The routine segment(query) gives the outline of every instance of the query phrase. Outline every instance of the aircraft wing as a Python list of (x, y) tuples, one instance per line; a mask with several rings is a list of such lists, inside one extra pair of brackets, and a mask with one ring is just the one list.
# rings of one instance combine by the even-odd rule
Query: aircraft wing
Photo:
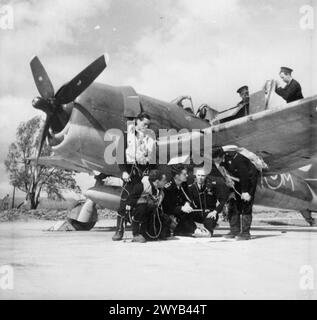
[(224, 145), (235, 145), (246, 148), (251, 151), (262, 156), (265, 162), (268, 164), (270, 173), (288, 171), (311, 163), (313, 158), (317, 156), (317, 95), (312, 97), (304, 99), (279, 107), (270, 109), (225, 123), (213, 126), (213, 145), (223, 146)]
[[(80, 172), (92, 173), (93, 172), (82, 164), (77, 163), (67, 160), (66, 160), (59, 156), (51, 156), (49, 157), (40, 157), (38, 160), (38, 164), (41, 165), (48, 167), (57, 167), (63, 169), (75, 171)], [(30, 159), (31, 161), (35, 161), (35, 159)]]

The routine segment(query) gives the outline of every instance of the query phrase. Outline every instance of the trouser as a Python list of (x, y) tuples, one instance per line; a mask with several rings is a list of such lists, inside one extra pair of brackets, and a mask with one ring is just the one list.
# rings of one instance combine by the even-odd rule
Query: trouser
[(138, 204), (135, 208), (133, 212), (132, 221), (132, 232), (133, 236), (138, 236), (140, 233), (146, 240), (156, 240), (160, 238), (165, 238), (170, 236), (171, 222), (168, 216), (163, 214), (160, 208), (155, 207), (147, 204)]
[(195, 232), (196, 226), (195, 222), (204, 222), (204, 220), (202, 217), (201, 213), (194, 212), (187, 214), (188, 213), (184, 213), (178, 218), (178, 223), (175, 229), (175, 235), (184, 236), (190, 236)]
[(231, 199), (229, 203), (228, 213), (228, 217), (230, 228), (230, 233), (233, 235), (237, 235), (241, 233), (248, 234), (249, 234), (252, 220), (252, 204), (248, 203), (245, 202), (240, 199), (236, 200), (237, 199)]
[[(140, 178), (133, 178), (130, 182), (124, 183), (119, 206), (118, 213), (118, 220), (119, 222), (122, 221), (121, 223), (125, 222), (129, 220), (129, 218), (126, 213), (126, 205), (129, 194), (131, 193), (135, 185), (140, 182)], [(121, 226), (117, 224), (117, 230), (119, 226), (120, 227)]]
[(146, 203), (142, 204), (138, 204), (135, 208), (133, 212), (132, 221), (132, 232), (133, 236), (141, 235), (145, 236), (147, 231), (147, 225), (149, 220), (150, 214), (152, 214), (151, 210)]
[[(252, 212), (254, 200), (255, 193), (257, 184), (257, 176), (258, 178), (257, 171), (252, 178), (252, 185), (249, 192), (251, 196), (251, 200), (247, 201), (241, 200), (240, 195), (236, 194), (234, 199), (230, 199), (228, 209), (228, 218), (230, 226), (230, 234), (236, 235), (240, 233), (249, 235), (252, 221)], [(241, 193), (240, 188), (237, 188), (237, 192)]]
[(173, 216), (161, 212), (160, 214), (160, 218), (162, 223), (162, 228), (159, 237), (161, 239), (165, 239), (175, 234), (174, 233), (174, 232), (177, 225), (176, 218)]
[(216, 219), (212, 218), (205, 218), (203, 222), (204, 227), (205, 227), (212, 235), (214, 230), (217, 225), (218, 217), (218, 213)]

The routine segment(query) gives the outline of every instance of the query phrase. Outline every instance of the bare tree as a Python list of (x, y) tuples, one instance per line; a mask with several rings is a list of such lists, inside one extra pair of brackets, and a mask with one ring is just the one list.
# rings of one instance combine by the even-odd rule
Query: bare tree
[[(9, 150), (5, 162), (6, 169), (9, 174), (10, 179), (10, 183), (18, 189), (26, 193), (26, 199), (30, 201), (31, 209), (36, 209), (38, 205), (41, 192), (45, 191), (49, 198), (63, 200), (63, 190), (72, 190), (77, 193), (81, 192), (80, 188), (77, 184), (74, 178), (74, 172), (61, 169), (39, 166), (36, 168), (29, 159), (36, 157), (36, 152), (40, 142), (40, 129), (42, 121), (38, 115), (27, 122), (23, 122), (18, 126), (16, 134), (16, 141), (9, 146)], [(49, 156), (51, 153), (51, 148), (46, 142), (40, 156)]]

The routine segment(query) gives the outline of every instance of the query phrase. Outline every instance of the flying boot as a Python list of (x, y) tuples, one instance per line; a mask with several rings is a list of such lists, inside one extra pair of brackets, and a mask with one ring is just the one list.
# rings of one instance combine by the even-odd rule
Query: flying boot
[(122, 240), (124, 232), (124, 217), (118, 214), (117, 217), (117, 222), (116, 231), (112, 238), (113, 241), (118, 241)]
[(224, 236), (224, 237), (228, 239), (232, 239), (236, 237), (240, 232), (240, 215), (238, 214), (234, 214), (229, 217), (230, 232)]
[(133, 216), (132, 218), (132, 231), (133, 237), (132, 242), (145, 243), (146, 241), (146, 240), (140, 232), (141, 231), (142, 223), (139, 223), (141, 222), (135, 220)]
[(250, 231), (252, 220), (252, 215), (250, 214), (246, 215), (242, 215), (242, 228), (241, 228), (242, 230), (240, 234), (235, 237), (237, 241), (238, 240), (248, 240), (251, 238)]

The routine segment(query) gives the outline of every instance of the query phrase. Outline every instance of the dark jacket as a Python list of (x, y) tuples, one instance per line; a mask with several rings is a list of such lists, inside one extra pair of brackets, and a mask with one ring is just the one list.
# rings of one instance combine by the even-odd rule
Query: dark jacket
[(280, 87), (275, 89), (275, 92), (284, 99), (288, 103), (298, 100), (303, 98), (303, 97), (300, 84), (294, 79), (293, 79), (284, 87), (286, 88), (282, 88)]
[(188, 193), (188, 187), (187, 183), (183, 183), (180, 188), (178, 188), (174, 180), (175, 179), (172, 179), (168, 186), (164, 189), (164, 199), (162, 203), (164, 213), (169, 215), (173, 215), (179, 218), (184, 214), (181, 210), (181, 208), (186, 202), (190, 202), (190, 199)]
[(224, 160), (221, 164), (228, 172), (232, 176), (239, 179), (239, 181), (235, 183), (237, 191), (242, 193), (247, 192), (252, 194), (257, 182), (257, 178), (258, 174), (257, 170), (250, 160), (245, 157), (239, 153), (234, 151), (225, 152)]
[(211, 211), (215, 209), (216, 207), (217, 198), (215, 194), (208, 188), (207, 188), (205, 183), (199, 190), (199, 186), (196, 182), (191, 185), (190, 185), (188, 189), (189, 191), (189, 197), (191, 198), (192, 202), (195, 206), (196, 209), (202, 209), (203, 213), (207, 209)]
[(177, 219), (177, 225), (174, 231), (174, 235), (187, 236), (191, 236), (194, 232), (196, 228), (195, 222), (203, 222), (204, 218), (202, 214), (199, 212), (184, 213), (181, 208), (186, 202), (190, 203), (191, 207), (195, 207), (189, 196), (189, 193), (187, 183), (183, 183), (180, 188), (178, 188), (173, 178), (170, 184), (164, 191), (165, 196), (162, 204), (164, 213), (170, 215), (174, 215)]
[(213, 164), (211, 172), (207, 175), (206, 180), (206, 184), (207, 186), (215, 197), (218, 202), (218, 203), (215, 208), (216, 212), (218, 213), (222, 212), (224, 206), (228, 200), (229, 196), (230, 195), (232, 191), (226, 184), (224, 178), (215, 165)]

